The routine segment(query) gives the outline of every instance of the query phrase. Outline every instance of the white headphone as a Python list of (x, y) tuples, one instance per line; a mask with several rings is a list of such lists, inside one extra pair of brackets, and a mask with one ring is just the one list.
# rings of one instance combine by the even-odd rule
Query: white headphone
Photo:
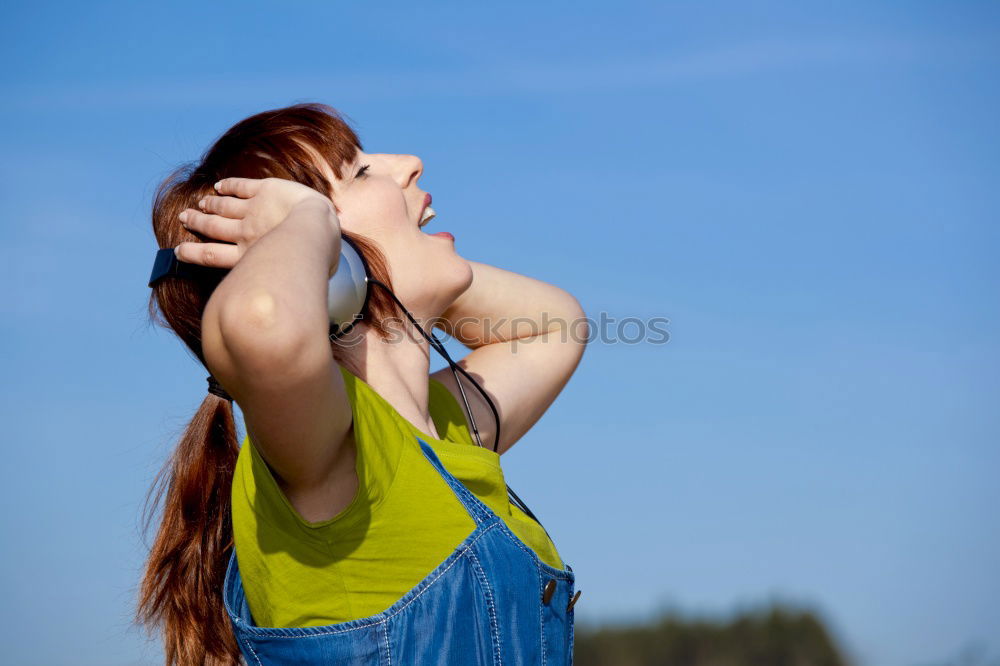
[(362, 318), (369, 299), (368, 281), (369, 277), (367, 264), (354, 243), (342, 234), (341, 252), (337, 270), (329, 280), (328, 295), (328, 307), (330, 322), (330, 334), (332, 338), (338, 338), (350, 330), (356, 322)]

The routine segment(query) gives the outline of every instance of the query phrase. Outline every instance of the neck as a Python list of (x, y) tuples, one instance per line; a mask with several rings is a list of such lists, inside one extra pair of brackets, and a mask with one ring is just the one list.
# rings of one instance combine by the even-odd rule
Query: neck
[(400, 415), (421, 431), (435, 438), (440, 439), (429, 412), (429, 389), (430, 345), (407, 318), (404, 324), (394, 324), (396, 328), (388, 340), (382, 340), (367, 322), (359, 322), (346, 337), (351, 342), (343, 346), (338, 346), (338, 354), (346, 366), (393, 406)]

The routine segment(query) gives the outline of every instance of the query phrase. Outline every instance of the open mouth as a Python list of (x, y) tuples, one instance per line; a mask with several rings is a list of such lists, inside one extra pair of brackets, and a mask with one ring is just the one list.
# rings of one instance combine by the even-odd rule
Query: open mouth
[[(424, 211), (423, 216), (419, 224), (420, 228), (424, 227), (430, 220), (434, 218), (436, 214), (430, 206), (427, 206)], [(435, 233), (428, 233), (428, 235), (449, 239), (454, 242), (454, 237), (451, 233), (444, 231), (440, 231)]]
[(418, 227), (423, 227), (433, 219), (436, 215), (435, 211), (429, 205), (424, 209), (422, 218), (418, 224)]

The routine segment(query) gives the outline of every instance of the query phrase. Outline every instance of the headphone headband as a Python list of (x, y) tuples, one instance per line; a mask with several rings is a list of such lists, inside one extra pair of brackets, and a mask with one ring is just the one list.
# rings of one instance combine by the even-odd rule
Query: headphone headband
[(163, 278), (168, 277), (196, 278), (214, 274), (223, 275), (228, 269), (207, 267), (180, 261), (177, 257), (173, 248), (165, 248), (157, 251), (152, 271), (147, 286), (151, 288)]

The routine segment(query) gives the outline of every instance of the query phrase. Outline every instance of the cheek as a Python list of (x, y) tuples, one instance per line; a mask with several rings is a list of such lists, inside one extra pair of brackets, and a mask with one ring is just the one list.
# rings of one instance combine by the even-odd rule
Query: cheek
[(407, 212), (404, 203), (389, 196), (384, 196), (371, 200), (366, 207), (366, 216), (369, 223), (384, 227), (391, 228), (401, 226), (406, 222)]
[(394, 183), (378, 188), (371, 188), (368, 198), (368, 202), (372, 211), (385, 218), (401, 220), (408, 218), (408, 213), (405, 200), (402, 191)]
[(409, 213), (401, 193), (398, 189), (370, 187), (363, 192), (358, 192), (338, 203), (338, 216), (344, 228), (351, 232), (369, 236), (374, 239), (385, 238), (402, 230), (409, 225)]

